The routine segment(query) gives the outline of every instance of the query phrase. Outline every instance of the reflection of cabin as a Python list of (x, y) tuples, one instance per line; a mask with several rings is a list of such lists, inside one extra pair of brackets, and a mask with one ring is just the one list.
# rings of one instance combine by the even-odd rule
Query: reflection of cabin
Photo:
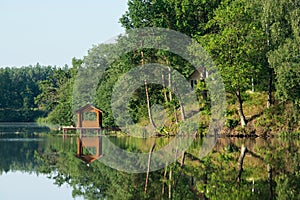
[(201, 66), (190, 75), (189, 80), (191, 84), (192, 89), (197, 85), (198, 81), (204, 81), (208, 75), (208, 73), (205, 68)]
[[(102, 157), (102, 137), (98, 137), (85, 137), (77, 138), (77, 152), (76, 157), (82, 160), (88, 164)], [(87, 152), (88, 153), (84, 153), (83, 151), (83, 148), (85, 148)]]
[(102, 128), (102, 115), (103, 111), (90, 104), (87, 104), (76, 111), (77, 117), (77, 122), (76, 127), (79, 128)]

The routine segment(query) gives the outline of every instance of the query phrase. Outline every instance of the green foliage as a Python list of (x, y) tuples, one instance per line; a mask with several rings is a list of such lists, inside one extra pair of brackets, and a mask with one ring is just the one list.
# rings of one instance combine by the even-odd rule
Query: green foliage
[(300, 136), (300, 132), (289, 132), (283, 131), (285, 132), (280, 132), (279, 134), (279, 138), (280, 137), (284, 139), (293, 138), (299, 138)]
[[(266, 0), (260, 1), (232, 0), (128, 0), (128, 9), (119, 20), (129, 35), (129, 30), (146, 27), (161, 27), (175, 30), (187, 35), (196, 40), (209, 51), (222, 76), (229, 98), (229, 104), (235, 104), (236, 96), (240, 104), (249, 107), (255, 104), (252, 96), (245, 92), (251, 88), (253, 82), (255, 91), (264, 92), (268, 91), (268, 84), (276, 93), (276, 101), (286, 105), (292, 104), (293, 115), (275, 116), (277, 120), (274, 124), (266, 109), (266, 120), (259, 119), (257, 125), (276, 126), (283, 125), (287, 120), (289, 127), (298, 127), (300, 103), (300, 81), (299, 58), (300, 53), (299, 16), (300, 11), (298, 2), (289, 0)], [(142, 58), (145, 64), (150, 63), (158, 63), (173, 68), (183, 75), (188, 78), (194, 70), (192, 65), (178, 55), (167, 51), (143, 48), (143, 43), (138, 36), (133, 43), (127, 42), (128, 37), (120, 36), (115, 44), (108, 44), (94, 45), (83, 59), (73, 59), (71, 68), (63, 67), (40, 66), (40, 65), (17, 68), (0, 68), (0, 75), (0, 121), (33, 121), (40, 117), (45, 122), (60, 125), (74, 125), (73, 112), (75, 107), (91, 102), (104, 111), (103, 126), (114, 126), (121, 116), (112, 116), (111, 101), (114, 87), (123, 75), (141, 64)], [(163, 95), (171, 91), (166, 82), (166, 88), (153, 84), (149, 84), (149, 93), (151, 105), (157, 104), (163, 107), (168, 115), (169, 121), (161, 126), (168, 130), (176, 131), (176, 126), (172, 125), (176, 120), (177, 110), (180, 105), (179, 99), (174, 94), (167, 98)], [(142, 86), (134, 91), (126, 107), (129, 111), (129, 115), (123, 118), (132, 118), (134, 123), (146, 124), (148, 117), (148, 112), (144, 87)], [(209, 116), (211, 107), (212, 98), (208, 92), (206, 82), (199, 82), (196, 91), (201, 111)], [(84, 99), (82, 103), (78, 98), (74, 98), (79, 93), (83, 94), (90, 88), (96, 88), (95, 95), (85, 94), (95, 99)], [(87, 82), (86, 78), (94, 79), (99, 78), (98, 86), (75, 84), (76, 81), (82, 83)], [(234, 128), (237, 122), (232, 116), (228, 116), (226, 127)], [(137, 43), (141, 43), (141, 48), (130, 52), (125, 51)], [(77, 74), (83, 69), (89, 69), (81, 81)], [(203, 132), (207, 126), (206, 122), (199, 125), (199, 131)], [(104, 66), (100, 69), (102, 77), (97, 77), (93, 70), (99, 70), (99, 66)], [(274, 76), (275, 88), (269, 80), (270, 74)], [(120, 98), (116, 105), (118, 109), (124, 100)], [(289, 122), (285, 117), (293, 118)], [(157, 40), (165, 40), (164, 36)], [(261, 100), (258, 106), (264, 104)], [(242, 104), (245, 101), (252, 104)]]
[(300, 69), (299, 65), (300, 61), (300, 51), (299, 46), (295, 40), (288, 39), (284, 45), (277, 50), (270, 54), (270, 60), (271, 64), (274, 69), (277, 76), (276, 87), (276, 94), (279, 100), (284, 102), (288, 101), (292, 102), (295, 106), (295, 108), (299, 108), (300, 104)]
[[(148, 193), (143, 194), (145, 174), (129, 174), (111, 169), (98, 161), (88, 166), (74, 156), (75, 147), (57, 140), (51, 141), (45, 144), (45, 149), (40, 149), (40, 142), (21, 142), (13, 146), (1, 140), (1, 152), (5, 155), (1, 161), (1, 172), (13, 169), (37, 171), (48, 174), (56, 171), (56, 175), (51, 177), (57, 185), (68, 184), (73, 188), (73, 196), (83, 195), (87, 199), (167, 199), (166, 187), (172, 185), (172, 199), (192, 199), (199, 198), (220, 199), (270, 199), (270, 188), (266, 167), (268, 163), (273, 169), (273, 179), (271, 183), (275, 196), (279, 199), (299, 199), (300, 184), (299, 163), (299, 142), (295, 138), (299, 137), (300, 81), (300, 67), (299, 2), (290, 0), (255, 0), (251, 1), (241, 0), (129, 0), (128, 10), (119, 21), (128, 30), (145, 27), (163, 27), (179, 31), (197, 40), (209, 51), (222, 75), (231, 106), (235, 104), (235, 95), (239, 94), (242, 100), (246, 101), (245, 106), (263, 106), (263, 99), (258, 99), (266, 91), (269, 83), (268, 76), (270, 71), (275, 74), (276, 105), (270, 108), (263, 110), (255, 120), (254, 125), (257, 129), (262, 128), (264, 133), (276, 133), (281, 130), (281, 140), (275, 139), (264, 141), (261, 148), (249, 148), (250, 156), (246, 156), (242, 181), (238, 184), (236, 180), (237, 170), (236, 165), (239, 154), (239, 144), (226, 144), (203, 159), (198, 158), (205, 137), (196, 141), (187, 152), (187, 162), (182, 169), (176, 162), (166, 168), (166, 177), (163, 169), (150, 174)], [(130, 49), (124, 37), (120, 37), (114, 45), (106, 44), (94, 46), (83, 59), (72, 59), (72, 68), (44, 67), (39, 65), (17, 68), (0, 68), (0, 121), (32, 121), (47, 114), (41, 121), (59, 125), (74, 125), (73, 116), (74, 107), (84, 102), (72, 98), (78, 93), (84, 94), (89, 88), (96, 87), (95, 99), (90, 99), (104, 111), (103, 126), (115, 126), (118, 119), (123, 116), (112, 116), (111, 101), (115, 85), (125, 73), (141, 65), (142, 58), (146, 63), (159, 63), (174, 68), (187, 78), (193, 71), (193, 67), (182, 58), (167, 51), (141, 48), (119, 56), (120, 49)], [(158, 127), (160, 133), (168, 136), (177, 131), (182, 122), (175, 124), (175, 116), (180, 105), (179, 98), (172, 95), (165, 98), (164, 93), (170, 94), (169, 88), (150, 83), (148, 86), (151, 105), (161, 105), (167, 112), (170, 121)], [(148, 124), (148, 113), (144, 86), (142, 85), (133, 92), (126, 107), (134, 123)], [(199, 131), (203, 136), (208, 128), (210, 112), (210, 93), (206, 99), (204, 93), (207, 89), (206, 82), (199, 82), (196, 88), (202, 118), (189, 124), (182, 124), (182, 128), (188, 131), (197, 126)], [(131, 152), (149, 152), (147, 141), (126, 137), (119, 139), (112, 139), (113, 143)], [(89, 78), (95, 78), (97, 66), (104, 66), (98, 85), (74, 85), (79, 69), (87, 69), (84, 77), (77, 83), (83, 83)], [(226, 114), (225, 126), (231, 129), (236, 128), (239, 122), (235, 117), (237, 110), (230, 107)], [(118, 107), (124, 104), (123, 91), (119, 91), (120, 98), (114, 103)], [(258, 93), (250, 94), (245, 92), (252, 87), (252, 79)], [(157, 142), (158, 147), (164, 147), (168, 143), (161, 138)], [(130, 80), (122, 86), (129, 87), (134, 80)], [(139, 136), (144, 134), (135, 129), (131, 127)], [(171, 170), (174, 178), (168, 179)], [(161, 194), (163, 184), (166, 192)], [(132, 157), (124, 159), (127, 163)], [(135, 43), (141, 43), (137, 37)], [(27, 139), (33, 139), (28, 134)], [(138, 162), (137, 165), (146, 165)]]
[(48, 116), (43, 120), (44, 122), (56, 125), (74, 125), (74, 119), (72, 96), (73, 98), (73, 87), (77, 72), (77, 68), (82, 64), (82, 60), (73, 58), (72, 63), (72, 68), (66, 68), (68, 67), (55, 69), (54, 68), (52, 76), (48, 76), (46, 80), (39, 82), (39, 85), (41, 92), (35, 99), (36, 104), (38, 104), (41, 109), (48, 113)]
[(208, 1), (202, 0), (183, 0), (185, 1), (179, 0), (155, 0), (157, 1), (149, 0), (145, 1), (137, 0), (129, 0), (128, 3), (128, 11), (124, 14), (120, 20), (121, 24), (128, 30), (135, 28), (150, 27), (156, 27), (169, 28), (173, 30), (179, 31), (186, 34), (190, 36), (199, 35), (203, 35), (209, 31), (205, 27), (208, 20), (212, 17), (214, 9), (217, 8), (221, 1), (219, 0)]
[[(54, 184), (59, 186), (66, 184), (72, 188), (73, 197), (82, 196), (87, 199), (163, 199), (168, 198), (168, 188), (171, 183), (171, 193), (172, 199), (194, 199), (198, 198), (221, 199), (270, 199), (270, 187), (268, 179), (267, 164), (272, 167), (272, 189), (277, 199), (299, 199), (299, 157), (299, 140), (292, 138), (282, 140), (277, 138), (259, 139), (237, 139), (220, 138), (215, 150), (202, 159), (198, 158), (199, 152), (203, 146), (203, 139), (197, 138), (186, 152), (184, 167), (180, 167), (179, 163), (170, 164), (167, 168), (150, 173), (147, 194), (144, 194), (145, 173), (131, 174), (115, 170), (97, 161), (88, 165), (74, 156), (77, 149), (73, 138), (66, 138), (62, 140), (59, 136), (26, 134), (13, 134), (0, 136), (0, 146), (3, 157), (0, 163), (0, 172), (17, 171), (47, 174), (49, 178), (54, 180)], [(159, 149), (166, 146), (174, 138), (150, 138), (146, 139), (127, 137), (110, 137), (111, 141), (119, 147), (131, 152), (148, 152), (155, 139)], [(242, 178), (240, 183), (236, 183), (237, 167), (237, 161), (240, 154), (240, 143), (246, 144), (249, 152), (244, 159)], [(172, 171), (171, 181), (169, 177), (170, 171)], [(10, 143), (4, 140), (11, 138)], [(145, 165), (145, 163), (138, 163), (138, 165)], [(161, 192), (164, 184), (164, 193)]]
[(255, 123), (255, 127), (259, 130), (263, 132), (264, 134), (269, 133), (267, 134), (279, 135), (282, 133), (281, 132), (293, 135), (292, 133), (294, 132), (298, 132), (299, 130), (299, 121), (295, 121), (295, 116), (299, 115), (298, 114), (297, 112), (295, 115), (295, 110), (292, 104), (288, 103), (284, 104), (282, 103), (268, 109), (264, 110), (264, 111), (260, 116), (256, 118)]
[(259, 47), (262, 42), (262, 32), (259, 28), (257, 22), (253, 20), (253, 15), (255, 15), (255, 8), (250, 5), (247, 1), (235, 0), (237, 1), (223, 1), (220, 7), (215, 12), (214, 18), (209, 22), (209, 26), (217, 26), (217, 32), (206, 35), (199, 40), (203, 41), (206, 47), (211, 53), (222, 74), (222, 77), (228, 92), (235, 94), (236, 90), (244, 91), (250, 87), (250, 80), (260, 69), (256, 59), (253, 58), (260, 52)]
[(225, 124), (225, 126), (231, 129), (235, 128), (239, 123), (239, 120), (228, 118), (227, 117)]
[(282, 175), (278, 177), (277, 182), (278, 195), (278, 199), (291, 199), (296, 200), (300, 198), (300, 195), (298, 191), (300, 190), (300, 184), (299, 186), (300, 177), (299, 173), (295, 173), (297, 174), (286, 175)]
[(31, 66), (16, 68), (0, 68), (0, 94), (1, 92), (0, 101), (0, 121), (5, 122), (33, 122), (36, 118), (46, 115), (43, 111), (38, 110), (37, 106), (34, 102), (34, 98), (41, 92), (38, 86), (38, 82), (44, 80), (52, 74), (52, 70), (50, 66), (41, 66), (37, 63), (35, 66)]

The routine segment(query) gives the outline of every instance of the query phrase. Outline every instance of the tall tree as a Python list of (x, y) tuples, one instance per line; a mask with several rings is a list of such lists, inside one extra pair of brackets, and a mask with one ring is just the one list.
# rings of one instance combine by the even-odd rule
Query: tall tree
[(83, 63), (81, 59), (72, 58), (72, 67), (70, 68), (67, 67), (55, 69), (54, 70), (53, 76), (49, 76), (46, 80), (39, 82), (41, 93), (36, 97), (35, 102), (39, 105), (40, 109), (47, 111), (48, 115), (44, 121), (56, 125), (74, 125), (72, 102), (73, 89), (74, 81), (76, 77), (78, 67)]
[[(285, 9), (289, 11), (285, 16), (288, 26), (289, 24), (291, 34), (289, 38), (286, 38), (285, 42), (279, 46), (279, 48), (273, 51), (269, 52), (269, 61), (271, 66), (274, 70), (276, 75), (276, 95), (279, 100), (283, 102), (291, 101), (294, 107), (294, 117), (295, 117), (300, 107), (300, 66), (299, 68), (300, 60), (300, 11), (300, 5), (298, 1), (286, 0)], [(297, 121), (297, 118), (294, 119)]]
[(264, 79), (268, 80), (268, 90), (267, 107), (270, 107), (274, 101), (272, 92), (273, 92), (275, 78), (274, 69), (270, 65), (267, 58), (267, 53), (275, 50), (284, 42), (285, 38), (291, 34), (291, 30), (289, 26), (285, 17), (286, 13), (289, 12), (286, 6), (286, 1), (276, 0), (272, 1), (268, 0), (264, 0), (259, 2), (257, 6), (262, 8), (261, 17), (261, 27), (264, 32), (265, 41), (262, 45), (261, 57), (262, 55), (265, 58), (261, 61), (264, 63), (264, 72), (269, 75)]
[(221, 3), (220, 7), (216, 10), (215, 15), (209, 23), (209, 28), (214, 28), (215, 32), (204, 36), (200, 39), (205, 45), (207, 49), (211, 52), (213, 57), (221, 72), (227, 92), (235, 95), (238, 105), (238, 112), (242, 127), (246, 126), (246, 120), (243, 109), (243, 92), (250, 88), (252, 75), (260, 71), (260, 66), (256, 58), (257, 54), (262, 43), (262, 33), (259, 29), (258, 21), (253, 19), (256, 14), (256, 8), (245, 0), (236, 0), (232, 1), (226, 0)]

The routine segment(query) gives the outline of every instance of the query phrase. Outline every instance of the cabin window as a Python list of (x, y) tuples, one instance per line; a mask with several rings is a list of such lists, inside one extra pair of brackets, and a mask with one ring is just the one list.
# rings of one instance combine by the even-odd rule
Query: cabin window
[(92, 155), (96, 155), (98, 152), (97, 151), (97, 147), (95, 146), (91, 146), (89, 147), (84, 147), (87, 149), (88, 153), (88, 154)]
[(95, 112), (87, 112), (83, 113), (83, 120), (88, 121), (95, 121), (97, 119), (96, 114)]

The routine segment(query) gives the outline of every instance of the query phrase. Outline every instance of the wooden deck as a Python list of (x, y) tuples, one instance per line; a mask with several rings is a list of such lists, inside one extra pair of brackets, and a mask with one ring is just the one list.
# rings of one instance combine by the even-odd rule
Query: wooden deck
[(65, 136), (68, 132), (70, 130), (75, 130), (75, 131), (79, 130), (81, 134), (83, 132), (81, 131), (88, 130), (94, 130), (98, 132), (99, 134), (101, 130), (102, 131), (120, 131), (122, 130), (118, 127), (107, 127), (103, 128), (97, 127), (81, 127), (67, 126), (63, 126), (62, 128), (61, 126), (62, 133), (63, 131), (63, 136)]

